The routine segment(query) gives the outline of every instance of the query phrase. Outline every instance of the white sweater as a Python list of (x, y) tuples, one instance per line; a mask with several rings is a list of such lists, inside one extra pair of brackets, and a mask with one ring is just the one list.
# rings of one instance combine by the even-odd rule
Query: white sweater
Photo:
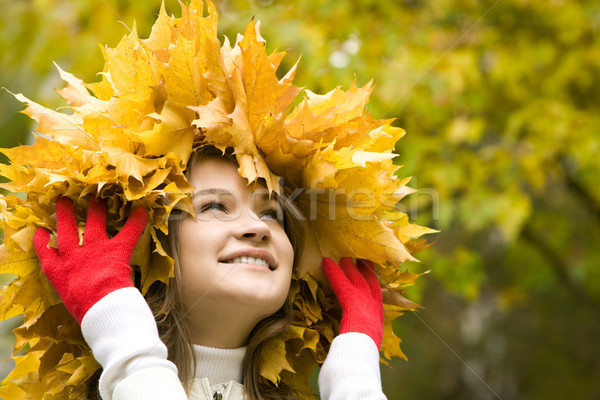
[[(167, 347), (160, 341), (154, 319), (144, 299), (136, 288), (124, 288), (111, 293), (98, 302), (87, 312), (82, 321), (82, 332), (95, 357), (104, 369), (100, 379), (100, 392), (103, 400), (213, 400), (218, 397), (224, 400), (242, 400), (244, 396), (243, 385), (243, 363), (246, 348), (232, 349), (219, 349), (200, 346), (193, 346), (198, 361), (195, 378), (191, 384), (188, 398), (178, 378), (176, 366), (167, 359)], [(319, 388), (322, 400), (381, 400), (386, 398), (381, 389), (378, 349), (371, 338), (361, 333), (346, 333), (335, 338), (319, 375)]]

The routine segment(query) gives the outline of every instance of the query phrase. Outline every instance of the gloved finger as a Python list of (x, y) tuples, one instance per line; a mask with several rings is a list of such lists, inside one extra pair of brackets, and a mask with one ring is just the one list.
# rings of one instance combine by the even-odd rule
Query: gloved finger
[(133, 209), (124, 226), (118, 234), (113, 239), (113, 241), (126, 251), (130, 253), (132, 252), (147, 224), (148, 214), (145, 208), (141, 207)]
[(330, 283), (339, 300), (339, 298), (345, 287), (350, 287), (351, 285), (346, 276), (336, 262), (332, 259), (328, 257), (324, 257), (321, 264), (323, 272)]
[(88, 208), (86, 225), (84, 233), (84, 243), (89, 243), (99, 241), (103, 239), (107, 239), (106, 232), (106, 201), (102, 199), (98, 199), (94, 194), (91, 199)]
[(351, 259), (347, 257), (345, 257), (340, 260), (340, 267), (344, 272), (351, 284), (355, 287), (364, 292), (370, 291), (367, 283), (365, 279), (361, 274), (357, 267)]
[(79, 244), (78, 232), (75, 211), (73, 203), (69, 198), (63, 197), (59, 197), (56, 202), (57, 232), (57, 237), (58, 251), (62, 254), (75, 247)]
[(50, 240), (50, 232), (43, 228), (37, 228), (34, 234), (33, 241), (35, 250), (42, 263), (43, 270), (45, 266), (53, 264), (57, 261), (59, 256), (57, 251), (55, 248), (47, 247)]
[(357, 265), (359, 268), (361, 273), (364, 277), (370, 289), (372, 296), (377, 303), (382, 303), (382, 293), (377, 274), (371, 261), (362, 259), (357, 259)]

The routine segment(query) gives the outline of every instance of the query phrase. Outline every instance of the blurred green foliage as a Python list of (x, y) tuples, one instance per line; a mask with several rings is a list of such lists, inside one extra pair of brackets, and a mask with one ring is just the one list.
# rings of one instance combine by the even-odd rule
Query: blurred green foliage
[[(221, 32), (233, 40), (254, 15), (271, 49), (290, 49), (281, 70), (287, 70), (301, 57), (296, 83), (322, 93), (340, 85), (346, 89), (355, 79), (360, 86), (373, 77), (376, 87), (369, 106), (376, 118), (397, 118), (396, 124), (408, 131), (398, 145), (403, 176), (415, 176), (411, 184), (420, 191), (402, 204), (415, 221), (441, 230), (434, 247), (419, 255), (423, 262), (407, 266), (416, 272), (432, 270), (408, 295), (427, 308), (395, 321), (410, 362), (398, 361), (383, 370), (384, 387), (389, 398), (464, 399), (596, 399), (600, 397), (600, 267), (600, 161), (600, 3), (594, 0), (562, 1), (505, 0), (501, 1), (447, 0), (434, 1), (314, 0), (225, 0), (218, 2)], [(70, 0), (0, 0), (0, 85), (46, 105), (63, 106), (51, 89), (62, 86), (52, 61), (89, 83), (103, 64), (98, 41), (113, 46), (132, 28), (134, 16), (141, 36), (146, 36), (160, 6), (158, 1), (108, 0), (85, 2)], [(21, 107), (5, 90), (0, 95), (0, 147), (30, 141), (30, 122), (16, 111)], [(179, 12), (175, 1), (165, 1), (168, 11)]]

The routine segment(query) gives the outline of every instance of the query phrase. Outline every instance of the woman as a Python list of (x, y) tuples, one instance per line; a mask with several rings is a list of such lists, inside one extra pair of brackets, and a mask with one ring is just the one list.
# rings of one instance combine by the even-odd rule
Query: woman
[[(103, 369), (98, 388), (102, 399), (291, 399), (300, 396), (284, 384), (274, 386), (261, 379), (259, 373), (260, 352), (267, 341), (285, 332), (290, 323), (288, 294), (294, 265), (302, 249), (302, 225), (299, 213), (289, 201), (270, 195), (264, 186), (252, 187), (239, 175), (236, 160), (209, 146), (196, 153), (188, 164), (187, 175), (195, 190), (192, 199), (195, 215), (173, 215), (168, 235), (163, 242), (175, 260), (175, 277), (168, 287), (155, 285), (147, 296), (151, 309), (131, 281), (128, 262), (137, 241), (146, 225), (147, 213), (143, 208), (134, 209), (123, 229), (111, 240), (105, 234), (106, 204), (101, 200), (91, 200), (82, 247), (79, 243), (73, 203), (61, 197), (56, 203), (58, 249), (47, 247), (51, 233), (38, 227), (33, 241), (44, 271), (71, 313), (80, 324), (85, 338)], [(343, 314), (339, 337), (334, 340), (318, 381), (323, 399), (384, 399), (379, 376), (378, 349), (381, 345), (383, 316), (380, 287), (374, 271), (366, 262), (359, 260), (357, 268), (349, 259), (343, 259), (339, 266), (330, 259), (323, 259), (323, 269), (340, 301)]]
[[(386, 292), (386, 312), (390, 319), (415, 306), (401, 295), (419, 275), (401, 272), (399, 265), (428, 244), (413, 240), (429, 230), (412, 224), (396, 206), (398, 199), (412, 191), (398, 175), (393, 149), (405, 132), (387, 120), (375, 120), (367, 110), (372, 84), (317, 95), (294, 85), (295, 66), (283, 74), (279, 69), (284, 52), (268, 52), (258, 26), (252, 20), (234, 44), (219, 38), (215, 5), (194, 0), (188, 5), (181, 3), (181, 17), (168, 16), (163, 6), (148, 38), (142, 40), (134, 29), (116, 47), (103, 49), (106, 62), (99, 82), (87, 83), (60, 69), (67, 86), (59, 92), (71, 107), (68, 113), (52, 111), (18, 94), (14, 97), (28, 105), (24, 112), (39, 122), (35, 143), (1, 151), (11, 160), (0, 168), (1, 174), (11, 180), (1, 187), (27, 196), (0, 196), (0, 224), (5, 240), (0, 247), (0, 269), (19, 276), (1, 292), (0, 319), (23, 314), (15, 354), (23, 349), (24, 357), (15, 357), (16, 366), (0, 389), (2, 398), (20, 400), (32, 393), (50, 393), (56, 397), (76, 399), (84, 397), (89, 379), (102, 364), (98, 387), (103, 398), (234, 398), (245, 394), (251, 399), (294, 398), (290, 386), (304, 388), (315, 366), (322, 364), (319, 385), (323, 399), (381, 398), (378, 347), (385, 358), (403, 355), (390, 323), (385, 325), (387, 341), (381, 342), (381, 291), (369, 263), (342, 258), (350, 256), (374, 261)], [(286, 194), (307, 218), (306, 245), (296, 238), (303, 236), (294, 210), (281, 194)], [(81, 247), (74, 206), (89, 211)], [(47, 247), (50, 233), (56, 226), (58, 249)], [(48, 280), (31, 245), (34, 231), (36, 249)], [(340, 326), (335, 294), (343, 310)], [(129, 262), (135, 267), (134, 288)], [(335, 292), (329, 289), (321, 265)], [(90, 201), (92, 194), (106, 201)], [(235, 252), (252, 248), (248, 255)], [(294, 316), (290, 324), (289, 302)]]

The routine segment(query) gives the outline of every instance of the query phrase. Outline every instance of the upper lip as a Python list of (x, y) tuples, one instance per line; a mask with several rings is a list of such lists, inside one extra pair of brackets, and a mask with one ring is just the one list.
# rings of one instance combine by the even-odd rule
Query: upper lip
[(261, 249), (253, 248), (244, 248), (231, 253), (224, 257), (218, 261), (223, 262), (244, 256), (264, 259), (269, 265), (269, 269), (274, 270), (277, 266), (275, 260), (273, 256), (269, 251)]

